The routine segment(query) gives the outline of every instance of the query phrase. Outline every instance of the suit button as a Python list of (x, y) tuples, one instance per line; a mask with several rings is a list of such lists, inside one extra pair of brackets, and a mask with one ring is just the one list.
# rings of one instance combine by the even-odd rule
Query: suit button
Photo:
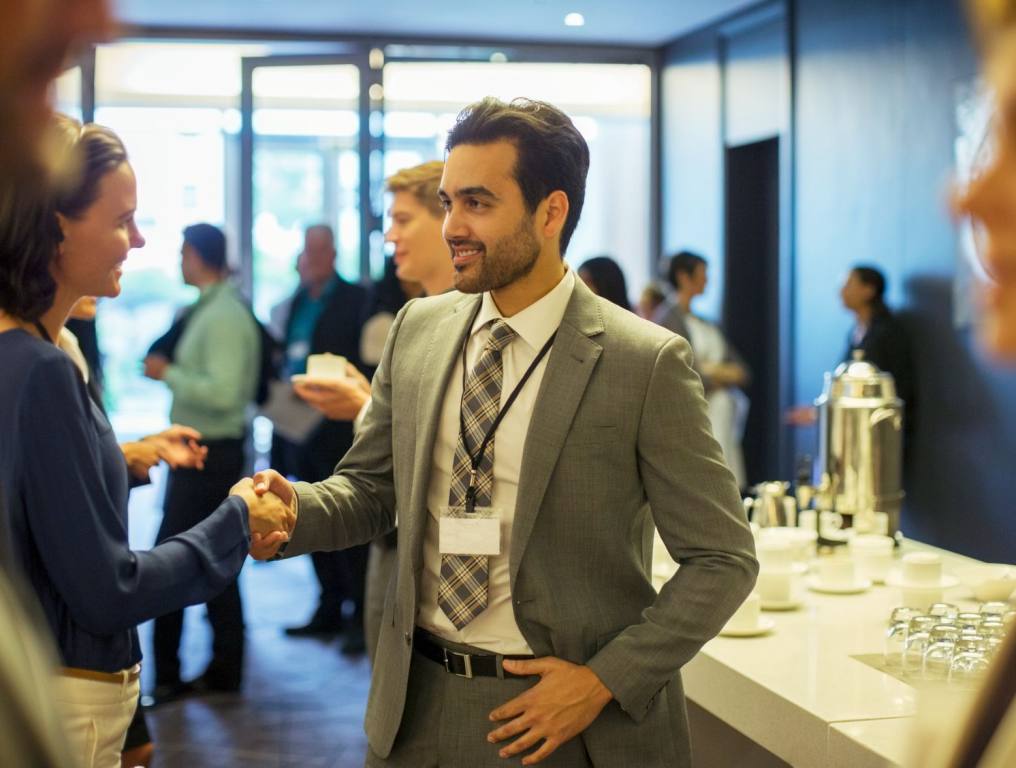
[(409, 631), (404, 634), (404, 638), (407, 645), (411, 645), (412, 643), (412, 635)]

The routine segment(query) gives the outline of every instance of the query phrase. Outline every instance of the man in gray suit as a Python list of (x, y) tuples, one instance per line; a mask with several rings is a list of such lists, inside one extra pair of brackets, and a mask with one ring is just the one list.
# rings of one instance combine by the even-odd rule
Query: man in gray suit
[[(393, 526), (398, 506), (398, 573), (389, 586), (367, 711), (368, 766), (487, 766), (542, 763), (549, 766), (688, 766), (690, 751), (680, 669), (723, 625), (753, 587), (758, 565), (735, 483), (710, 432), (703, 393), (684, 340), (594, 296), (561, 261), (581, 210), (590, 153), (568, 116), (545, 102), (484, 100), (463, 110), (449, 136), (440, 194), (446, 211), (444, 226), (459, 292), (413, 301), (398, 315), (372, 386), (372, 402), (355, 442), (331, 478), (319, 483), (291, 485), (271, 469), (255, 477), (255, 486), (287, 498), (300, 515), (285, 556), (367, 542)], [(680, 569), (657, 595), (649, 578), (654, 523)], [(276, 548), (254, 541), (254, 556), (275, 556)]]

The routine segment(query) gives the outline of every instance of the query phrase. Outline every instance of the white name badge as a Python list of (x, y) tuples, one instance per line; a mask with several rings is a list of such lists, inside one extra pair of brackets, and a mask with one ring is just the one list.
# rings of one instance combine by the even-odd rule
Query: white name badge
[(462, 507), (444, 507), (440, 509), (439, 528), (439, 550), (441, 554), (477, 556), (476, 555), (496, 556), (501, 554), (501, 515), (497, 509), (486, 507), (477, 507), (472, 514), (467, 514)]

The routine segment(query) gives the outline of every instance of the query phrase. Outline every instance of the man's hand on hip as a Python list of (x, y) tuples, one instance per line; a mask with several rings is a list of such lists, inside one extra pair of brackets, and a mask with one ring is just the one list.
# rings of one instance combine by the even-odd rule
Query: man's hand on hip
[(531, 660), (504, 660), (504, 670), (517, 675), (539, 675), (542, 679), (534, 686), (489, 714), (492, 721), (510, 721), (488, 734), (488, 740), (494, 744), (515, 736), (520, 736), (500, 751), (500, 757), (511, 757), (531, 748), (542, 740), (543, 744), (538, 750), (523, 759), (522, 765), (533, 765), (541, 762), (565, 742), (579, 734), (593, 722), (603, 708), (614, 697), (590, 667), (578, 665), (553, 657)]

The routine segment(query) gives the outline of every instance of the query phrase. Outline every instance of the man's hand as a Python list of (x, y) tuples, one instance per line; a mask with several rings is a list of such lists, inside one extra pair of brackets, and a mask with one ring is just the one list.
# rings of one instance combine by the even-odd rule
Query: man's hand
[(818, 416), (816, 407), (805, 405), (789, 408), (784, 415), (784, 423), (793, 426), (813, 426), (817, 421)]
[(148, 479), (150, 469), (159, 463), (161, 459), (157, 445), (143, 441), (122, 443), (120, 446), (129, 470), (132, 475), (139, 480), (144, 481)]
[(492, 744), (522, 734), (498, 753), (502, 758), (511, 757), (531, 748), (542, 740), (542, 746), (522, 760), (522, 765), (534, 765), (545, 759), (564, 743), (579, 734), (593, 722), (603, 708), (614, 697), (590, 667), (575, 664), (553, 657), (531, 660), (504, 660), (505, 671), (520, 675), (538, 675), (542, 678), (535, 686), (492, 712), (490, 721), (511, 721), (488, 734), (488, 739)]
[(159, 433), (146, 437), (142, 439), (157, 446), (160, 458), (168, 464), (172, 469), (187, 468), (203, 470), (208, 451), (207, 446), (201, 446), (198, 442), (201, 438), (201, 433), (192, 428), (180, 425), (172, 425), (171, 427)]
[[(259, 494), (255, 492), (253, 480), (245, 477), (231, 488), (230, 495), (236, 495), (243, 499), (248, 509), (250, 528), (252, 535), (258, 534), (261, 542), (270, 535), (278, 532), (286, 535), (277, 542), (286, 541), (296, 524), (296, 516), (295, 505), (291, 505), (274, 493), (266, 492)], [(273, 536), (273, 541), (279, 538)]]
[(371, 395), (370, 382), (351, 364), (347, 364), (347, 378), (315, 383), (293, 382), (294, 390), (302, 399), (329, 419), (339, 421), (353, 421)]
[[(254, 495), (261, 497), (268, 493), (272, 493), (291, 509), (295, 526), (297, 510), (296, 496), (291, 484), (287, 479), (274, 470), (269, 469), (255, 474), (252, 480)], [(282, 543), (289, 540), (288, 532), (284, 535), (280, 533), (271, 533), (264, 535), (252, 530), (251, 557), (258, 560), (268, 560), (276, 555)]]
[(162, 380), (169, 365), (169, 360), (165, 356), (157, 354), (150, 354), (144, 358), (144, 375), (149, 378), (156, 380)]

